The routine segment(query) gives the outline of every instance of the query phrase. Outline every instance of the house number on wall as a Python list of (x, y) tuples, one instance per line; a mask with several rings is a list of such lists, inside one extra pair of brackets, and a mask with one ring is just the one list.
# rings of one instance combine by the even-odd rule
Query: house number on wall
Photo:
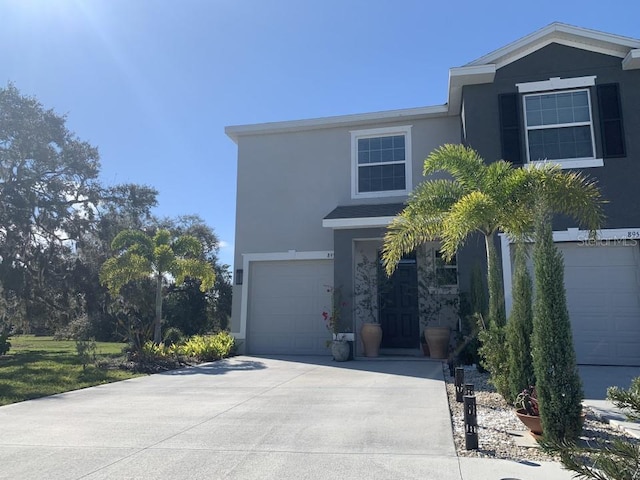
[(328, 252), (327, 255), (327, 259), (334, 259), (334, 252)]

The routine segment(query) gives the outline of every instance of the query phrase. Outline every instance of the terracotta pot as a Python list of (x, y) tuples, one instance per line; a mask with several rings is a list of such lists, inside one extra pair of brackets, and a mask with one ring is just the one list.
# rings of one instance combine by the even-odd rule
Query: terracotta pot
[(518, 409), (515, 413), (521, 422), (530, 430), (532, 434), (540, 436), (543, 432), (542, 431), (541, 421), (540, 416), (534, 416), (528, 415), (524, 409)]
[[(543, 433), (540, 416), (534, 416), (528, 415), (524, 409), (518, 409), (515, 413), (522, 423), (529, 429), (531, 434), (535, 439), (539, 439), (542, 437)], [(580, 419), (583, 425), (586, 417), (586, 413), (582, 411)]]
[(382, 338), (382, 330), (380, 324), (364, 323), (361, 329), (361, 337), (364, 349), (364, 355), (367, 357), (377, 357), (379, 354), (379, 350)]
[(343, 362), (349, 359), (350, 350), (348, 342), (338, 340), (334, 340), (331, 344), (331, 352), (334, 360), (339, 362)]
[(425, 328), (424, 333), (430, 352), (431, 358), (438, 359), (444, 359), (448, 358), (450, 331), (449, 327), (430, 326)]

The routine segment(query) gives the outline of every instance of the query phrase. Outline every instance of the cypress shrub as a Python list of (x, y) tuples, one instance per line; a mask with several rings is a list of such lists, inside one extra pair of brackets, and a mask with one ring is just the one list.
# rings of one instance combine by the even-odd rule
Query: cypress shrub
[(562, 255), (553, 243), (550, 213), (541, 199), (535, 214), (535, 229), (534, 266), (536, 294), (533, 312), (533, 332), (532, 341), (534, 370), (542, 425), (545, 438), (551, 441), (575, 441), (581, 431), (580, 416), (581, 412), (582, 388), (577, 368), (571, 330), (570, 320), (566, 304), (566, 294), (564, 286), (564, 265)]
[(509, 390), (510, 396), (509, 401), (513, 402), (518, 394), (524, 389), (535, 384), (535, 377), (533, 369), (531, 350), (531, 336), (533, 328), (532, 293), (532, 281), (526, 263), (526, 245), (522, 242), (516, 242), (515, 250), (512, 298), (513, 302), (506, 333), (509, 368)]
[(488, 276), (487, 280), (489, 293), (488, 318), (486, 325), (481, 316), (481, 329), (478, 336), (481, 344), (479, 350), (482, 366), (490, 372), (490, 382), (495, 386), (498, 393), (508, 400), (510, 395), (509, 388), (509, 370), (508, 353), (505, 347), (506, 339), (506, 319), (501, 269), (495, 246), (492, 238), (487, 240)]

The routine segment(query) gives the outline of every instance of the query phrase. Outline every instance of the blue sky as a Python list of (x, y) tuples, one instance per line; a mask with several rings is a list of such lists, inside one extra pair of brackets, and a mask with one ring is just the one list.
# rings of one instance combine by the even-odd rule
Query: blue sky
[(67, 116), (67, 126), (81, 138), (100, 148), (104, 184), (131, 182), (151, 185), (160, 190), (158, 215), (200, 214), (223, 241), (221, 261), (232, 264), (233, 252), (237, 146), (224, 134), (224, 126), (377, 111), (445, 103), (449, 67), (460, 66), (555, 21), (637, 38), (640, 4), (637, 0), (504, 2), (399, 0), (0, 0), (0, 85), (13, 81), (22, 93), (36, 96), (45, 106)]

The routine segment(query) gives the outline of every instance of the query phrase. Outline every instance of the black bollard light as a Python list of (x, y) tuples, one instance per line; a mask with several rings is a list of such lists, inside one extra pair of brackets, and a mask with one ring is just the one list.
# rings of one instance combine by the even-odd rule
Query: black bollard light
[(461, 367), (456, 367), (455, 370), (455, 382), (454, 380), (456, 395), (456, 402), (463, 402), (464, 384), (464, 369)]
[(464, 395), (471, 396), (475, 395), (474, 394), (474, 384), (472, 383), (465, 383), (464, 390)]
[(464, 412), (465, 434), (465, 448), (468, 450), (478, 450), (477, 414), (476, 399), (474, 395), (464, 395)]

